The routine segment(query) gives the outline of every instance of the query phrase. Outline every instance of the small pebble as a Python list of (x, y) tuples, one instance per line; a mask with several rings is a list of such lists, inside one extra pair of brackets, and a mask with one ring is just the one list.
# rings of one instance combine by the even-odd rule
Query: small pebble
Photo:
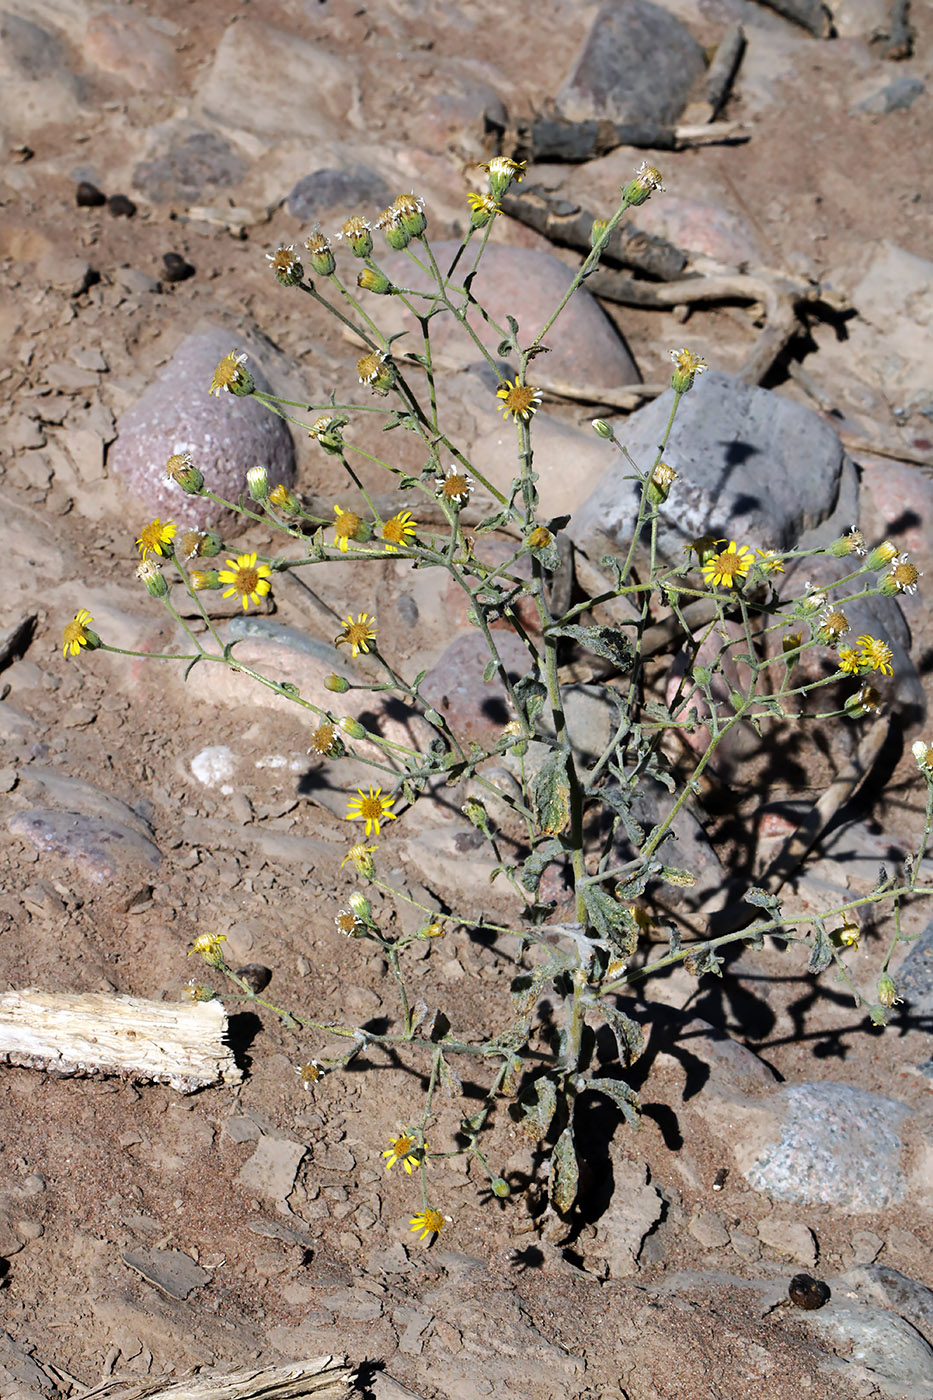
[(111, 214), (115, 217), (125, 217), (129, 218), (135, 215), (137, 208), (136, 204), (130, 199), (122, 194), (113, 194), (107, 201)]
[(100, 189), (90, 182), (82, 181), (77, 186), (75, 196), (78, 207), (98, 207), (107, 203), (106, 197)]
[(256, 995), (260, 994), (268, 985), (273, 975), (271, 970), (266, 966), (256, 963), (250, 963), (235, 969), (235, 975), (242, 979)]
[(164, 253), (162, 259), (164, 267), (163, 278), (169, 282), (182, 282), (195, 274), (195, 268), (180, 255), (174, 252)]

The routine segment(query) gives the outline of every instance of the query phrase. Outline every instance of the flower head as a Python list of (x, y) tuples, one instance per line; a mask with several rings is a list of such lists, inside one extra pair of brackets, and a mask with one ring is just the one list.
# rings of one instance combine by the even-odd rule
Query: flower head
[(487, 173), (489, 181), (489, 195), (498, 203), (507, 191), (513, 181), (519, 183), (523, 180), (526, 170), (527, 162), (518, 162), (505, 156), (497, 156), (486, 162), (479, 164), (479, 168)]
[(711, 586), (731, 588), (735, 585), (736, 579), (743, 580), (747, 575), (753, 561), (752, 550), (746, 545), (736, 546), (735, 541), (730, 541), (727, 549), (713, 555), (702, 564), (702, 571), (705, 582)]
[(881, 591), (886, 594), (891, 595), (901, 592), (911, 594), (916, 592), (919, 580), (922, 574), (915, 566), (908, 561), (908, 557), (905, 553), (897, 556), (892, 562), (891, 569), (882, 582)]
[(203, 933), (196, 937), (189, 950), (188, 955), (199, 954), (206, 962), (215, 967), (219, 967), (223, 962), (223, 956), (219, 945), (226, 940), (226, 936), (213, 933)]
[(196, 591), (214, 590), (220, 588), (220, 580), (218, 570), (202, 570), (194, 569), (189, 572), (188, 579), (190, 586)]
[(410, 1229), (418, 1235), (419, 1240), (424, 1240), (430, 1235), (438, 1235), (446, 1223), (450, 1223), (450, 1217), (446, 1217), (433, 1208), (427, 1208), (410, 1220)]
[(65, 657), (79, 655), (82, 647), (86, 647), (90, 650), (96, 649), (102, 645), (100, 638), (88, 625), (93, 619), (92, 615), (85, 609), (80, 609), (70, 623), (66, 624), (63, 630), (63, 653)]
[(847, 714), (854, 718), (860, 717), (868, 713), (875, 713), (879, 711), (882, 703), (882, 697), (875, 687), (867, 683), (862, 685), (856, 693), (848, 697), (844, 704), (844, 708)]
[(341, 756), (345, 753), (345, 749), (333, 723), (324, 720), (310, 735), (310, 745), (308, 751), (322, 757), (336, 758)]
[(336, 236), (338, 239), (346, 238), (348, 245), (355, 256), (363, 258), (368, 256), (372, 252), (373, 242), (370, 223), (360, 215), (352, 215), (344, 224)]
[(817, 619), (817, 639), (824, 644), (834, 644), (849, 632), (849, 622), (844, 613), (827, 605)]
[(885, 540), (871, 551), (868, 557), (866, 566), (869, 570), (877, 571), (890, 565), (898, 557), (898, 550), (891, 540)]
[(656, 167), (650, 165), (647, 161), (643, 160), (634, 177), (621, 189), (622, 197), (629, 207), (637, 206), (645, 202), (653, 192), (664, 192), (661, 173)]
[(304, 270), (292, 244), (279, 246), (274, 253), (265, 255), (278, 282), (285, 287), (294, 286), (301, 282)]
[(396, 1163), (401, 1163), (407, 1174), (411, 1174), (412, 1170), (426, 1160), (428, 1151), (428, 1146), (426, 1142), (418, 1147), (415, 1136), (404, 1130), (398, 1136), (389, 1138), (390, 1147), (381, 1153), (382, 1157), (386, 1159), (386, 1171), (390, 1171)]
[(933, 749), (925, 742), (921, 740), (917, 740), (912, 745), (911, 750), (921, 772), (928, 774), (933, 770)]
[(760, 573), (766, 576), (775, 573), (785, 573), (784, 564), (775, 551), (768, 549), (763, 550), (759, 549), (755, 551), (758, 557), (755, 562), (756, 566)]
[(410, 237), (421, 237), (426, 227), (426, 217), (424, 213), (424, 198), (413, 193), (400, 194), (390, 207), (393, 212), (396, 226), (402, 229)]
[(661, 461), (653, 469), (649, 481), (647, 491), (647, 499), (650, 504), (656, 506), (664, 503), (668, 498), (672, 485), (678, 478), (678, 474), (666, 463)]
[(334, 920), (336, 928), (348, 938), (359, 938), (364, 936), (366, 927), (362, 919), (353, 911), (349, 909), (344, 909), (339, 911)]
[(399, 546), (407, 546), (416, 535), (417, 528), (409, 511), (402, 511), (385, 521), (382, 527), (382, 534), (387, 552), (395, 552)]
[(357, 285), (362, 289), (377, 295), (387, 295), (393, 293), (395, 289), (389, 278), (379, 271), (367, 266), (360, 271), (357, 277)]
[(497, 391), (497, 397), (504, 401), (498, 407), (503, 413), (506, 422), (511, 412), (514, 421), (522, 420), (527, 422), (536, 412), (542, 397), (542, 391), (528, 385), (520, 384), (517, 379), (513, 382), (507, 381)]
[(143, 558), (136, 570), (136, 576), (144, 585), (151, 596), (156, 597), (164, 597), (168, 594), (169, 586), (162, 572), (161, 566), (153, 559)]
[(170, 456), (167, 460), (164, 473), (166, 481), (180, 487), (185, 493), (194, 495), (199, 494), (203, 487), (204, 482), (203, 473), (194, 465), (191, 453), (184, 451)]
[(371, 854), (379, 849), (377, 845), (366, 846), (362, 843), (357, 843), (351, 847), (341, 862), (341, 869), (349, 862), (354, 866), (360, 875), (370, 880), (375, 871), (375, 865)]
[(863, 667), (858, 652), (852, 647), (844, 646), (839, 649), (838, 656), (838, 669), (844, 674), (858, 674)]
[(330, 276), (335, 270), (335, 261), (329, 239), (321, 230), (319, 226), (315, 226), (305, 243), (309, 256), (309, 261), (315, 273), (320, 276)]
[(704, 566), (718, 551), (719, 546), (727, 542), (723, 539), (710, 536), (703, 536), (689, 542), (683, 546), (683, 552), (688, 555), (692, 553), (696, 553), (698, 565)]
[(255, 384), (251, 374), (242, 368), (249, 355), (245, 353), (239, 353), (235, 348), (221, 360), (215, 369), (209, 393), (218, 397), (223, 393), (230, 392), (237, 396), (247, 396), (253, 393)]
[(452, 465), (439, 480), (438, 494), (450, 504), (462, 507), (468, 502), (472, 489), (473, 484), (471, 478), (463, 471)]
[(866, 551), (863, 534), (853, 525), (846, 534), (835, 541), (830, 546), (830, 553), (836, 557), (844, 557), (850, 554), (860, 556), (865, 555)]
[(343, 441), (341, 430), (347, 423), (346, 417), (339, 415), (325, 414), (316, 418), (309, 428), (309, 436), (314, 437), (329, 455), (340, 455), (343, 450)]
[(301, 1080), (302, 1086), (306, 1091), (310, 1091), (316, 1083), (320, 1081), (326, 1073), (326, 1067), (316, 1060), (312, 1060), (296, 1068), (296, 1072)]
[(708, 369), (708, 363), (692, 351), (683, 348), (679, 350), (672, 349), (669, 353), (675, 367), (672, 377), (672, 386), (676, 393), (684, 393), (693, 387), (695, 377)]
[(269, 493), (267, 500), (269, 505), (277, 509), (284, 514), (298, 514), (301, 508), (298, 498), (282, 483), (278, 483)]
[(396, 819), (396, 815), (391, 810), (394, 800), (392, 796), (383, 796), (381, 787), (374, 788), (371, 783), (368, 794), (361, 788), (357, 789), (358, 797), (351, 800), (348, 805), (346, 820), (361, 820), (365, 822), (365, 833), (367, 837), (372, 833), (379, 837), (381, 821)]
[(525, 543), (528, 548), (533, 551), (545, 549), (552, 543), (554, 538), (551, 532), (544, 526), (539, 525), (533, 528), (525, 538)]
[(467, 194), (467, 200), (471, 209), (470, 227), (477, 229), (485, 227), (501, 210), (500, 204), (488, 193), (481, 194), (472, 192)]
[(248, 493), (251, 499), (261, 503), (267, 498), (269, 491), (268, 473), (264, 464), (258, 464), (248, 469), (246, 475), (246, 481)]
[(249, 601), (258, 604), (263, 596), (271, 593), (271, 585), (268, 581), (271, 570), (266, 564), (257, 564), (257, 554), (240, 554), (236, 560), (228, 559), (226, 569), (220, 571), (218, 575), (220, 582), (231, 585), (222, 593), (224, 598), (239, 594), (243, 607), (246, 611)]
[(335, 639), (335, 646), (346, 644), (351, 647), (351, 655), (356, 657), (360, 652), (368, 653), (370, 649), (369, 643), (375, 641), (377, 634), (375, 619), (370, 617), (367, 613), (359, 613), (355, 622), (352, 615), (348, 615), (342, 631)]
[(359, 515), (351, 510), (344, 511), (339, 505), (335, 504), (334, 543), (343, 553), (347, 552), (350, 541), (361, 541), (368, 536), (368, 531), (364, 530), (364, 523)]
[(893, 675), (893, 668), (891, 662), (893, 654), (890, 648), (883, 642), (866, 634), (856, 639), (859, 650), (859, 659), (864, 669), (880, 671), (882, 674)]
[(367, 385), (376, 393), (382, 396), (387, 395), (395, 380), (395, 368), (385, 351), (373, 350), (358, 360), (357, 367), (359, 382)]
[(160, 518), (156, 519), (142, 529), (140, 537), (136, 541), (141, 555), (144, 559), (150, 551), (160, 555), (171, 553), (171, 542), (179, 529), (177, 523), (173, 521), (162, 522)]

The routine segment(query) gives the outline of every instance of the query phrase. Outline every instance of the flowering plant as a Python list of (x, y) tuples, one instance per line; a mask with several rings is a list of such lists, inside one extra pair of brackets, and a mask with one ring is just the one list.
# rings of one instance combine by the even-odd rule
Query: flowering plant
[[(459, 1092), (455, 1063), (465, 1056), (487, 1071), (483, 1103), (462, 1118), (457, 1147), (481, 1165), (495, 1197), (508, 1197), (511, 1184), (487, 1160), (484, 1139), (501, 1099), (534, 1139), (551, 1146), (550, 1202), (562, 1217), (573, 1209), (579, 1181), (575, 1112), (582, 1093), (601, 1092), (633, 1126), (640, 1108), (625, 1072), (643, 1051), (643, 1030), (624, 997), (654, 974), (680, 964), (695, 978), (720, 974), (727, 945), (761, 947), (765, 936), (803, 948), (811, 974), (833, 967), (878, 1026), (887, 1023), (898, 997), (887, 966), (901, 934), (898, 919), (870, 991), (859, 985), (847, 961), (859, 943), (859, 915), (930, 891), (917, 878), (933, 815), (933, 764), (922, 740), (913, 749), (927, 788), (926, 817), (916, 853), (901, 873), (817, 913), (784, 913), (778, 895), (787, 867), (717, 910), (677, 904), (696, 876), (666, 860), (681, 814), (693, 805), (722, 748), (736, 730), (761, 736), (795, 722), (870, 722), (884, 702), (874, 681), (892, 675), (892, 650), (867, 632), (850, 642), (847, 606), (859, 599), (914, 591), (917, 569), (887, 540), (869, 552), (855, 527), (816, 553), (838, 560), (833, 584), (781, 595), (781, 577), (798, 554), (715, 537), (693, 540), (682, 563), (660, 562), (657, 522), (679, 479), (664, 458), (676, 412), (707, 364), (689, 348), (672, 350), (673, 408), (654, 462), (637, 465), (602, 419), (593, 428), (638, 494), (637, 518), (626, 550), (603, 560), (605, 590), (579, 600), (556, 584), (566, 567), (560, 537), (567, 520), (542, 519), (533, 463), (533, 421), (543, 397), (532, 367), (566, 303), (597, 264), (623, 214), (663, 188), (657, 171), (645, 164), (624, 187), (615, 214), (595, 226), (592, 250), (553, 313), (529, 342), (510, 317), (494, 355), (477, 334), (473, 280), (508, 188), (523, 166), (501, 157), (487, 163), (488, 190), (469, 196), (470, 226), (446, 274), (434, 259), (422, 199), (402, 194), (374, 223), (394, 252), (404, 251), (433, 284), (427, 293), (398, 288), (376, 261), (371, 223), (357, 214), (337, 234), (361, 267), (354, 290), (339, 275), (331, 241), (317, 228), (306, 241), (306, 257), (283, 245), (268, 257), (281, 288), (309, 296), (353, 331), (364, 348), (356, 376), (385, 422), (417, 437), (425, 464), (416, 476), (355, 446), (351, 424), (364, 407), (351, 399), (317, 406), (303, 430), (344, 467), (358, 503), (318, 515), (258, 464), (247, 473), (247, 499), (222, 500), (187, 453), (170, 457), (165, 474), (190, 496), (205, 496), (287, 541), (288, 554), (243, 552), (218, 569), (201, 567), (224, 548), (219, 536), (157, 519), (139, 531), (140, 578), (184, 629), (192, 647), (176, 657), (186, 667), (221, 664), (250, 676), (314, 716), (309, 753), (336, 765), (349, 753), (371, 765), (378, 779), (349, 800), (345, 819), (356, 826), (343, 861), (357, 884), (334, 919), (341, 934), (377, 944), (399, 993), (398, 1023), (382, 1034), (275, 1006), (226, 964), (220, 935), (201, 933), (191, 947), (245, 999), (273, 1009), (297, 1033), (345, 1045), (297, 1067), (306, 1089), (378, 1045), (426, 1058), (427, 1090), (423, 1106), (381, 1155), (421, 1179), (422, 1208), (410, 1222), (420, 1239), (433, 1238), (449, 1219), (429, 1201), (427, 1169), (437, 1157), (426, 1142), (438, 1087)], [(508, 721), (491, 747), (472, 743), (421, 692), (425, 672), (406, 679), (380, 645), (377, 575), (386, 558), (443, 571), (468, 597), (468, 618), (489, 652), (483, 681), (497, 677), (508, 701)], [(281, 575), (343, 559), (359, 566), (359, 612), (349, 614), (333, 641), (375, 668), (373, 681), (336, 673), (327, 678), (335, 709), (314, 705), (292, 684), (247, 667), (221, 637), (204, 599), (213, 589), (253, 607), (272, 596)], [(379, 840), (444, 783), (458, 791), (464, 816), (489, 846), (512, 913), (498, 921), (468, 907), (438, 908), (393, 890), (381, 874)], [(511, 1021), (483, 1040), (456, 1035), (444, 1016), (410, 997), (405, 956), (418, 941), (437, 939), (458, 926), (519, 945)], [(495, 399), (515, 435), (517, 471), (507, 491), (488, 480), (444, 425), (430, 323), (440, 309), (452, 314), (496, 377)], [(424, 742), (405, 744), (339, 712), (339, 697), (352, 689), (392, 694), (423, 722)], [(567, 724), (567, 694), (582, 657), (614, 722), (601, 753), (586, 753)], [(293, 423), (293, 405), (259, 389), (236, 348), (219, 363), (208, 392), (253, 397)], [(372, 297), (398, 298), (422, 333), (419, 351), (400, 355), (370, 309)], [(364, 458), (381, 466), (410, 497), (410, 507), (382, 515), (357, 470)], [(110, 649), (83, 608), (64, 629), (65, 656)], [(415, 933), (389, 934), (383, 900), (406, 898), (423, 921)], [(528, 670), (517, 680), (503, 660), (502, 625), (524, 646)], [(489, 531), (508, 541), (510, 553), (497, 567), (483, 561), (476, 539)], [(648, 830), (637, 800), (648, 783), (670, 792)], [(188, 592), (202, 621), (189, 627), (171, 600), (175, 588)], [(607, 1027), (617, 1055), (599, 1066), (594, 1037)], [(661, 658), (679, 655), (679, 677), (665, 686)], [(560, 906), (556, 874), (567, 881), (568, 901)]]

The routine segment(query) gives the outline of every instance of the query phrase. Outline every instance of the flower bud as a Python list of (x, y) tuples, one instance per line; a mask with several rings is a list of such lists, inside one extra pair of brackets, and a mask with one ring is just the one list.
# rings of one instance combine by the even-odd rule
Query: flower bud
[(877, 994), (879, 1003), (885, 1007), (892, 1007), (902, 1000), (898, 997), (896, 984), (888, 973), (882, 973), (877, 983)]
[(601, 419), (596, 419), (592, 421), (592, 426), (597, 435), (604, 439), (611, 440), (614, 436), (614, 431), (610, 424)]
[(349, 907), (356, 916), (368, 924), (372, 924), (372, 910), (370, 902), (361, 892), (355, 891), (349, 896), (348, 903)]
[(168, 585), (162, 573), (160, 566), (150, 559), (144, 559), (137, 568), (136, 575), (144, 584), (150, 595), (157, 598), (165, 597), (169, 591)]
[(279, 483), (269, 492), (267, 504), (277, 509), (282, 513), (290, 515), (297, 514), (300, 510), (300, 503), (298, 499), (283, 483)]
[(268, 472), (265, 466), (261, 464), (248, 469), (246, 476), (247, 488), (250, 498), (260, 503), (265, 500), (269, 492)]
[(352, 738), (358, 740), (362, 740), (367, 738), (367, 729), (355, 719), (351, 717), (342, 717), (339, 722), (339, 727)]
[(474, 799), (469, 799), (462, 805), (461, 810), (474, 827), (487, 834), (489, 829), (488, 816), (485, 808), (482, 803)]
[(695, 681), (701, 688), (705, 688), (709, 686), (711, 679), (711, 672), (709, 668), (701, 665), (696, 665), (693, 672)]
[(222, 539), (216, 531), (208, 530), (201, 533), (201, 537), (198, 549), (198, 557), (207, 558), (214, 558), (224, 548)]
[(495, 1177), (490, 1183), (493, 1194), (498, 1198), (502, 1199), (507, 1198), (511, 1195), (511, 1189), (509, 1184), (503, 1177)]
[(636, 207), (646, 202), (654, 191), (664, 192), (661, 173), (658, 169), (650, 165), (647, 161), (643, 161), (632, 180), (621, 188), (621, 197), (627, 207)]
[(608, 221), (603, 219), (594, 219), (591, 227), (590, 236), (590, 242), (591, 248), (595, 249), (600, 243), (604, 236), (608, 227)]
[(369, 267), (364, 267), (357, 276), (357, 285), (362, 289), (380, 295), (389, 294), (395, 290), (389, 279), (382, 273)]
[(443, 925), (440, 921), (435, 920), (426, 924), (419, 929), (417, 936), (420, 939), (427, 940), (442, 937), (446, 931)]
[(307, 239), (305, 245), (309, 255), (308, 261), (316, 274), (323, 277), (329, 276), (335, 271), (335, 262), (330, 243), (326, 235), (325, 236), (317, 225)]
[(371, 853), (378, 847), (367, 847), (362, 843), (358, 843), (351, 847), (341, 864), (344, 865), (349, 861), (363, 878), (372, 879), (375, 872), (375, 864)]
[(897, 557), (898, 551), (895, 545), (889, 540), (885, 540), (870, 552), (867, 561), (867, 569), (877, 571), (888, 566)]
[(692, 388), (697, 375), (706, 371), (709, 367), (704, 360), (693, 352), (686, 349), (669, 351), (670, 356), (675, 366), (671, 382), (672, 386), (677, 394), (683, 394)]
[(334, 673), (330, 673), (324, 680), (325, 688), (334, 693), (346, 693), (350, 688), (350, 684), (345, 678)]
[(217, 589), (221, 586), (218, 570), (202, 570), (194, 569), (189, 572), (188, 578), (190, 586), (196, 591), (205, 591)]

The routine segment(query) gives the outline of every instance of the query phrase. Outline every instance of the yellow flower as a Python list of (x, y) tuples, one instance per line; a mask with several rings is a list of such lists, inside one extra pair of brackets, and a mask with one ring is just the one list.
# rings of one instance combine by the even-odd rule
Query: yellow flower
[(143, 528), (140, 536), (136, 542), (143, 559), (150, 551), (160, 555), (171, 553), (170, 545), (179, 528), (175, 521), (167, 521), (163, 524), (160, 518), (157, 518)]
[(887, 645), (878, 639), (866, 635), (858, 638), (857, 643), (859, 650), (859, 659), (863, 667), (879, 671), (883, 674), (893, 675), (893, 668), (891, 662), (893, 653)]
[(802, 644), (802, 633), (796, 632), (797, 633), (785, 634), (781, 641), (783, 654), (787, 654), (798, 651)]
[(63, 653), (65, 657), (79, 655), (82, 647), (89, 647), (93, 649), (101, 645), (100, 640), (96, 633), (89, 629), (88, 624), (93, 621), (92, 615), (85, 609), (80, 609), (70, 623), (66, 624), (63, 630)]
[(861, 669), (861, 662), (858, 654), (854, 648), (850, 647), (840, 647), (838, 655), (838, 669), (845, 674), (858, 674)]
[(514, 421), (521, 419), (527, 422), (537, 410), (542, 398), (542, 392), (529, 385), (519, 384), (517, 379), (513, 382), (506, 380), (502, 387), (497, 390), (497, 396), (504, 401), (498, 406), (507, 422), (511, 412)]
[(756, 564), (761, 573), (768, 575), (772, 573), (785, 573), (784, 564), (774, 551), (769, 549), (763, 550), (756, 550), (758, 557)]
[(479, 164), (479, 168), (488, 174), (490, 195), (497, 203), (503, 197), (513, 180), (519, 184), (524, 178), (527, 162), (518, 162), (505, 156), (497, 156), (486, 162)]
[(255, 604), (259, 603), (261, 598), (271, 592), (271, 585), (267, 580), (272, 571), (266, 564), (257, 564), (257, 555), (253, 553), (239, 555), (236, 560), (227, 559), (227, 569), (219, 571), (218, 577), (220, 582), (231, 585), (222, 593), (224, 598), (239, 594), (245, 611), (250, 600)]
[(436, 1210), (429, 1207), (410, 1220), (410, 1227), (412, 1231), (418, 1234), (419, 1240), (423, 1240), (430, 1235), (438, 1235), (450, 1218), (446, 1217)]
[(218, 397), (225, 392), (231, 392), (239, 396), (251, 394), (255, 386), (251, 374), (242, 367), (248, 357), (246, 353), (239, 353), (235, 348), (223, 358), (215, 369), (209, 393)]
[(710, 536), (703, 536), (691, 541), (683, 547), (683, 551), (688, 557), (691, 552), (696, 554), (698, 563), (702, 566), (717, 553), (719, 546), (727, 542), (723, 539)]
[(440, 480), (438, 494), (447, 502), (461, 507), (467, 503), (472, 489), (472, 481), (466, 473), (452, 465)]
[(683, 393), (692, 388), (696, 376), (708, 370), (708, 363), (692, 351), (683, 348), (679, 350), (672, 349), (669, 353), (675, 367), (672, 377), (672, 386), (677, 393)]
[(472, 192), (467, 194), (467, 200), (471, 209), (471, 227), (476, 228), (484, 227), (502, 210), (499, 204), (489, 193), (481, 194)]
[(730, 541), (727, 549), (711, 556), (702, 566), (702, 571), (706, 584), (715, 586), (733, 587), (736, 579), (745, 579), (753, 561), (751, 549), (746, 545), (736, 546), (735, 541)]
[(426, 1142), (420, 1147), (416, 1146), (416, 1139), (407, 1132), (402, 1132), (396, 1137), (390, 1137), (389, 1141), (392, 1146), (381, 1153), (382, 1157), (386, 1159), (386, 1171), (390, 1171), (396, 1163), (401, 1162), (407, 1174), (411, 1174), (412, 1170), (427, 1158), (428, 1146)]
[(366, 846), (362, 843), (357, 843), (351, 847), (341, 862), (342, 869), (349, 861), (364, 878), (371, 878), (374, 873), (375, 869), (372, 853), (379, 849), (376, 845)]
[(348, 615), (343, 630), (335, 639), (335, 645), (349, 644), (352, 656), (356, 656), (360, 652), (369, 653), (369, 643), (375, 641), (377, 633), (375, 625), (375, 619), (370, 619), (369, 615), (365, 613), (357, 614), (357, 621), (353, 621), (352, 615)]
[(205, 933), (197, 936), (189, 950), (188, 955), (199, 954), (206, 961), (212, 965), (219, 966), (223, 959), (219, 944), (226, 940), (225, 936), (212, 933)]
[(553, 541), (553, 536), (549, 530), (543, 526), (537, 526), (526, 536), (525, 541), (526, 546), (531, 550), (546, 549)]
[(346, 554), (350, 540), (361, 540), (363, 533), (363, 520), (353, 511), (344, 511), (340, 506), (335, 504), (334, 543)]
[(357, 789), (358, 797), (351, 800), (348, 805), (346, 820), (363, 820), (365, 824), (365, 833), (367, 837), (372, 833), (379, 837), (381, 821), (396, 819), (396, 815), (391, 810), (394, 798), (390, 796), (383, 796), (381, 787), (374, 788), (371, 783), (368, 794), (361, 788)]
[(416, 534), (417, 526), (412, 520), (411, 513), (407, 511), (401, 511), (384, 523), (382, 527), (382, 535), (386, 543), (385, 547), (387, 552), (395, 552), (399, 545), (406, 546)]

